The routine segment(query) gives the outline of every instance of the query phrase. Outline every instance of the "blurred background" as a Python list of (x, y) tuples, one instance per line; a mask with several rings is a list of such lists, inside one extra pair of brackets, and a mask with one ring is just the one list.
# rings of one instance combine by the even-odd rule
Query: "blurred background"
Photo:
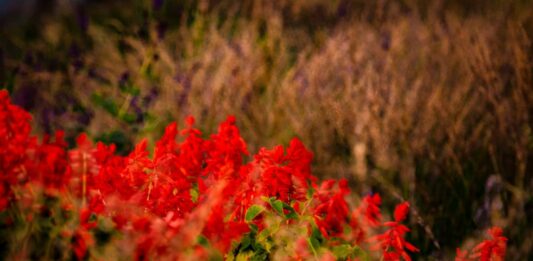
[(229, 115), (235, 115), (242, 134), (253, 154), (261, 147), (287, 143), (295, 135), (315, 154), (313, 172), (321, 178), (348, 178), (356, 196), (379, 191), (384, 197), (385, 210), (402, 199), (409, 200), (413, 207), (410, 238), (422, 251), (414, 258), (422, 260), (451, 260), (457, 247), (467, 247), (483, 236), (483, 230), (494, 225), (503, 226), (509, 239), (508, 260), (533, 260), (533, 46), (533, 1), (475, 0), (470, 1), (376, 0), (246, 0), (242, 1), (142, 0), (123, 1), (71, 0), (0, 0), (0, 88), (8, 89), (15, 103), (34, 113), (34, 132), (40, 135), (63, 129), (71, 145), (78, 133), (87, 132), (93, 139), (118, 144), (119, 153), (126, 154), (141, 137), (148, 137), (153, 145), (169, 122), (176, 121), (182, 126), (185, 115), (195, 115), (198, 127), (207, 136)]

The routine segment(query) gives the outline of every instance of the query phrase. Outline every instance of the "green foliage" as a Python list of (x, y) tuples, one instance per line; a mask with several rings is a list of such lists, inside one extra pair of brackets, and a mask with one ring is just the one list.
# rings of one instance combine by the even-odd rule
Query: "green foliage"
[(246, 211), (245, 218), (246, 222), (252, 222), (254, 218), (255, 218), (265, 210), (264, 207), (263, 207), (259, 205), (253, 205)]

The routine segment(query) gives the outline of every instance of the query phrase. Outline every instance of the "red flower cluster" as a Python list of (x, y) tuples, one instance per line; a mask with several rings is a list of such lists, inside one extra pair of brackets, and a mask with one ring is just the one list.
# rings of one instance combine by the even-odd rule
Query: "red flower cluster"
[(486, 261), (500, 261), (504, 260), (505, 255), (506, 251), (507, 238), (503, 236), (503, 232), (501, 228), (497, 227), (491, 227), (487, 232), (490, 237), (491, 238), (483, 241), (473, 248), (472, 253), (468, 256), (468, 251), (464, 251), (457, 249), (456, 261), (469, 261), (473, 260)]
[(405, 260), (411, 260), (411, 259), (406, 251), (406, 249), (412, 252), (418, 252), (419, 250), (413, 245), (406, 241), (404, 237), (406, 233), (410, 231), (406, 226), (400, 223), (405, 220), (408, 214), (409, 210), (409, 202), (404, 202), (396, 206), (394, 213), (394, 221), (386, 222), (383, 225), (390, 228), (384, 233), (374, 237), (379, 243), (375, 246), (382, 250), (384, 258), (384, 260), (399, 260), (402, 258)]
[(35, 140), (29, 137), (31, 129), (30, 123), (31, 119), (30, 115), (19, 107), (15, 106), (10, 103), (7, 91), (0, 91), (0, 145), (2, 149), (0, 149), (0, 211), (5, 209), (13, 198), (13, 193), (10, 186), (17, 184), (22, 179), (26, 178), (28, 172), (25, 166), (30, 164), (29, 154), (27, 156), (28, 149), (35, 148)]
[[(179, 130), (176, 122), (168, 125), (163, 136), (156, 144), (151, 157), (146, 140), (139, 142), (128, 156), (115, 155), (115, 145), (93, 144), (84, 133), (77, 138), (77, 148), (68, 150), (61, 131), (52, 139), (46, 136), (41, 143), (31, 136), (30, 115), (10, 102), (6, 91), (0, 91), (0, 197), (0, 211), (25, 211), (33, 221), (33, 209), (46, 210), (46, 219), (59, 212), (63, 213), (76, 213), (74, 225), (65, 220), (55, 222), (64, 237), (70, 238), (71, 254), (80, 260), (89, 256), (96, 241), (95, 234), (101, 234), (106, 223), (110, 223), (113, 230), (124, 235), (123, 239), (129, 240), (125, 248), (134, 259), (141, 260), (162, 257), (178, 259), (186, 253), (204, 259), (212, 250), (226, 255), (240, 253), (261, 255), (270, 252), (274, 231), (269, 231), (267, 218), (274, 215), (283, 220), (278, 226), (304, 225), (308, 234), (298, 240), (291, 255), (296, 259), (320, 254), (324, 259), (331, 258), (333, 253), (321, 249), (340, 249), (338, 256), (349, 259), (357, 257), (356, 245), (359, 249), (370, 240), (377, 241), (376, 248), (385, 260), (410, 260), (407, 250), (414, 253), (419, 250), (404, 239), (409, 229), (400, 223), (406, 220), (410, 206), (406, 201), (395, 208), (394, 221), (381, 223), (381, 199), (378, 193), (364, 198), (360, 207), (352, 211), (346, 200), (350, 193), (347, 181), (327, 180), (319, 184), (311, 172), (310, 166), (313, 156), (298, 139), (293, 139), (285, 150), (281, 145), (270, 149), (261, 148), (248, 164), (244, 160), (250, 156), (233, 117), (229, 117), (209, 139), (202, 138), (201, 132), (193, 127), (195, 119), (188, 117), (184, 130)], [(483, 243), (473, 251), (482, 258), (489, 256), (503, 256), (505, 245), (501, 232), (492, 231), (494, 239)], [(39, 191), (49, 199), (57, 199), (63, 204), (60, 211), (38, 200)], [(384, 233), (367, 239), (367, 235), (382, 227), (387, 229)], [(136, 243), (132, 251), (131, 242)]]
[(63, 139), (63, 132), (57, 132), (53, 140), (49, 136), (45, 136), (42, 142), (38, 143), (36, 138), (30, 136), (31, 128), (31, 116), (26, 112), (20, 108), (10, 103), (8, 95), (6, 91), (0, 91), (0, 148), (0, 194), (0, 211), (8, 207), (13, 198), (13, 193), (12, 186), (27, 183), (29, 181), (42, 184), (46, 189), (47, 193), (54, 194), (64, 190), (70, 179), (71, 171), (67, 157), (66, 144)]
[[(169, 238), (181, 236), (200, 235), (206, 236), (210, 243), (225, 254), (232, 242), (248, 232), (249, 226), (245, 220), (245, 213), (250, 206), (261, 202), (263, 196), (278, 198), (286, 203), (305, 200), (308, 188), (314, 185), (315, 178), (310, 173), (311, 153), (296, 139), (291, 142), (286, 153), (280, 145), (272, 150), (262, 149), (250, 164), (243, 164), (243, 157), (248, 155), (245, 142), (241, 138), (233, 116), (221, 124), (218, 131), (207, 140), (202, 139), (200, 131), (193, 127), (194, 118), (187, 118), (187, 128), (179, 132), (176, 122), (167, 127), (163, 136), (155, 145), (153, 157), (149, 157), (148, 145), (145, 140), (141, 141), (127, 157), (115, 155), (115, 145), (92, 144), (84, 133), (77, 140), (77, 148), (67, 151), (62, 132), (58, 132), (53, 140), (46, 136), (40, 144), (35, 137), (30, 137), (30, 114), (10, 103), (7, 92), (0, 91), (0, 152), (0, 212), (16, 202), (14, 195), (15, 188), (31, 184), (42, 186), (48, 194), (69, 198), (71, 194), (79, 199), (79, 227), (73, 237), (76, 256), (81, 257), (86, 245), (82, 241), (87, 238), (87, 231), (97, 226), (96, 220), (100, 217), (110, 218), (118, 230), (138, 230), (144, 234), (138, 245), (138, 256), (147, 257)], [(152, 237), (157, 218), (164, 221), (167, 237)], [(196, 231), (188, 231), (196, 225)]]
[(314, 220), (321, 232), (326, 238), (332, 236), (337, 237), (342, 235), (344, 231), (344, 224), (349, 223), (349, 208), (347, 203), (345, 200), (345, 196), (350, 193), (347, 185), (347, 181), (344, 179), (339, 182), (337, 191), (333, 190), (336, 180), (328, 180), (323, 182), (315, 194), (317, 205), (314, 211)]

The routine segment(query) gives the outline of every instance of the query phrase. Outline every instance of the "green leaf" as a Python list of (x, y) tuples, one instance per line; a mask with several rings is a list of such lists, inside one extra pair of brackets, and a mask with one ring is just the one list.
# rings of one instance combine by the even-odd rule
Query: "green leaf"
[(266, 252), (262, 252), (263, 251), (259, 252), (255, 252), (253, 256), (250, 259), (250, 261), (261, 261), (268, 260), (268, 254)]
[(355, 245), (354, 247), (353, 245), (353, 254), (359, 258), (359, 260), (364, 261), (368, 261), (369, 259), (368, 253), (359, 247), (360, 246)]
[(316, 238), (311, 237), (307, 239), (307, 240), (309, 247), (312, 251), (315, 256), (317, 256), (317, 250), (320, 246), (319, 242), (316, 239)]
[(271, 207), (277, 212), (281, 215), (283, 215), (284, 214), (283, 209), (283, 202), (279, 200), (271, 198), (269, 202)]
[(209, 246), (209, 242), (207, 238), (205, 236), (201, 235), (200, 234), (197, 238), (197, 244), (201, 245), (202, 246), (207, 247)]
[(119, 86), (121, 92), (128, 94), (132, 94), (130, 95), (136, 96), (140, 95), (140, 88), (139, 88), (136, 86), (128, 83), (128, 84), (123, 85)]
[(332, 249), (332, 251), (337, 258), (340, 259), (345, 259), (349, 257), (353, 254), (354, 250), (353, 249), (350, 245), (346, 244), (341, 244), (343, 245), (334, 246)]
[(249, 247), (250, 247), (253, 241), (252, 242), (252, 237), (251, 239), (249, 233), (247, 236), (243, 237), (242, 241), (241, 239), (241, 244), (240, 248), (243, 250), (245, 250)]
[(257, 235), (256, 240), (257, 242), (261, 244), (265, 244), (268, 240), (268, 239), (271, 235), (272, 232), (270, 228), (265, 228)]
[(191, 199), (193, 203), (197, 203), (199, 195), (198, 189), (198, 185), (196, 184), (194, 184), (192, 188), (190, 190)]
[(289, 211), (286, 215), (285, 213), (285, 217), (289, 219), (297, 219), (298, 217), (298, 215), (293, 207), (285, 203), (283, 203), (283, 208)]
[(240, 253), (236, 256), (235, 261), (245, 261), (250, 260), (250, 256), (253, 254), (250, 252), (242, 252), (244, 253)]
[(307, 198), (307, 199), (311, 199), (312, 198), (315, 191), (313, 187), (314, 186), (308, 186), (307, 195), (306, 194)]
[(258, 232), (258, 226), (254, 224), (249, 224), (250, 230), (251, 232), (250, 233), (254, 234)]
[(259, 205), (252, 205), (246, 212), (245, 216), (245, 220), (246, 222), (250, 222), (266, 209), (263, 207)]
[(311, 249), (314, 255), (317, 256), (318, 254), (318, 250), (319, 250), (321, 246), (323, 241), (324, 241), (321, 233), (316, 227), (314, 227), (311, 234), (308, 239), (307, 241), (310, 249)]
[(111, 98), (101, 95), (94, 93), (91, 97), (92, 102), (96, 104), (98, 106), (102, 108), (106, 111), (112, 115), (116, 117), (118, 114), (118, 107), (114, 101)]
[(129, 113), (124, 113), (120, 115), (120, 119), (125, 122), (130, 124), (135, 122), (137, 120), (137, 116), (135, 114)]
[(96, 213), (92, 212), (89, 217), (89, 220), (87, 221), (92, 222), (98, 221), (97, 220), (98, 217)]

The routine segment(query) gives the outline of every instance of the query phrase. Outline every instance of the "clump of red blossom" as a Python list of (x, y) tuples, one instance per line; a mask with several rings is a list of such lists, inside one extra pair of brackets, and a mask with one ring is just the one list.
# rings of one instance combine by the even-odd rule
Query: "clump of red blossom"
[(472, 252), (469, 256), (468, 251), (462, 251), (461, 249), (457, 249), (456, 261), (468, 261), (472, 260), (489, 261), (499, 261), (504, 260), (505, 255), (506, 251), (507, 238), (503, 236), (503, 230), (499, 227), (493, 227), (489, 229), (488, 228), (487, 233), (490, 237), (490, 238), (483, 241), (476, 246), (472, 250)]
[[(18, 221), (27, 233), (36, 233), (49, 243), (27, 243), (38, 236), (13, 236), (23, 247), (14, 249), (10, 256), (27, 259), (36, 253), (45, 253), (44, 258), (65, 259), (106, 259), (108, 251), (137, 260), (164, 259), (206, 259), (211, 256), (221, 255), (228, 259), (242, 257), (268, 258), (281, 254), (297, 260), (316, 258), (327, 260), (335, 258), (353, 260), (369, 256), (380, 257), (384, 260), (410, 260), (409, 254), (419, 250), (404, 239), (409, 230), (402, 222), (406, 221), (409, 211), (409, 203), (403, 202), (396, 207), (393, 221), (383, 221), (380, 209), (381, 197), (377, 194), (365, 196), (359, 207), (351, 209), (347, 199), (351, 193), (346, 180), (328, 180), (318, 183), (318, 179), (312, 175), (310, 166), (313, 156), (298, 139), (293, 139), (287, 148), (278, 145), (272, 149), (263, 148), (246, 163), (249, 153), (236, 125), (234, 117), (229, 117), (209, 139), (203, 139), (200, 131), (194, 128), (194, 118), (187, 118), (185, 128), (179, 131), (177, 123), (169, 124), (150, 157), (147, 140), (140, 141), (128, 156), (115, 155), (115, 145), (93, 144), (85, 133), (78, 137), (76, 148), (68, 150), (61, 131), (52, 139), (46, 136), (41, 142), (30, 134), (31, 115), (9, 102), (7, 91), (0, 91), (0, 214), (10, 217), (0, 219), (3, 224), (14, 224), (13, 217), (24, 217)], [(457, 260), (498, 260), (504, 256), (506, 239), (497, 227), (489, 231), (492, 237), (474, 248), (470, 257), (460, 251)], [(51, 246), (58, 248), (57, 252), (38, 249)]]
[(400, 223), (405, 220), (409, 211), (409, 202), (404, 202), (396, 206), (394, 213), (394, 221), (386, 222), (382, 224), (389, 228), (384, 233), (376, 236), (373, 238), (378, 241), (376, 247), (382, 251), (383, 253), (384, 260), (399, 260), (402, 258), (405, 260), (411, 260), (406, 250), (413, 252), (418, 252), (418, 249), (404, 239), (405, 234), (411, 230), (404, 225)]

